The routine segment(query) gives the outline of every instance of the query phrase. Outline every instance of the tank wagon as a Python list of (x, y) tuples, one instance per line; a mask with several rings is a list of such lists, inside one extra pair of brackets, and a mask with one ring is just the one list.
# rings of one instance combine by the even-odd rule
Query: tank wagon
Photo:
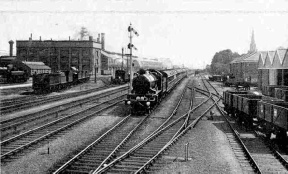
[(86, 73), (81, 73), (77, 71), (79, 70), (73, 69), (73, 71), (60, 72), (52, 73), (47, 73), (37, 74), (33, 75), (32, 87), (35, 93), (45, 93), (55, 91), (75, 85), (81, 83), (87, 82), (90, 78), (90, 74)]
[(224, 109), (227, 113), (236, 118), (239, 122), (243, 124), (249, 128), (255, 128), (266, 134), (266, 137), (270, 138), (275, 137), (278, 142), (283, 145), (287, 145), (288, 139), (288, 103), (283, 100), (268, 96), (261, 95), (246, 91), (225, 91), (223, 93), (224, 99), (223, 104), (224, 102)]
[(129, 93), (124, 103), (131, 106), (131, 113), (134, 114), (144, 113), (148, 113), (158, 104), (159, 104), (163, 97), (168, 93), (185, 77), (187, 77), (187, 73), (188, 73), (187, 69), (182, 69), (160, 70), (150, 69), (146, 70), (140, 69), (137, 77), (132, 80), (132, 85), (133, 89)]

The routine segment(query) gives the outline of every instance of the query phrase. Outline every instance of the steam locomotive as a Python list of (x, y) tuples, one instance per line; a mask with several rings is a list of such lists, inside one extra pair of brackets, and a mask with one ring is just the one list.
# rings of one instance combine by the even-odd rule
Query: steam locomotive
[(115, 78), (112, 78), (111, 82), (113, 83), (111, 84), (123, 84), (129, 82), (130, 78), (128, 73), (124, 70), (116, 70), (115, 73)]
[(162, 70), (148, 69), (146, 70), (140, 69), (137, 76), (133, 78), (132, 83), (133, 88), (129, 93), (124, 103), (131, 106), (131, 114), (148, 113), (158, 104), (159, 104), (162, 98), (168, 93), (185, 77), (187, 77), (187, 73), (188, 73), (187, 69), (180, 69)]
[(32, 87), (35, 93), (45, 93), (55, 91), (72, 86), (73, 85), (81, 83), (86, 82), (90, 79), (90, 76), (88, 72), (82, 72), (82, 73), (75, 69), (73, 69), (70, 71), (51, 73), (47, 73), (37, 74), (33, 75)]
[(26, 82), (29, 78), (29, 76), (27, 72), (21, 70), (15, 69), (12, 65), (10, 66), (4, 67), (0, 67), (0, 83), (11, 83)]

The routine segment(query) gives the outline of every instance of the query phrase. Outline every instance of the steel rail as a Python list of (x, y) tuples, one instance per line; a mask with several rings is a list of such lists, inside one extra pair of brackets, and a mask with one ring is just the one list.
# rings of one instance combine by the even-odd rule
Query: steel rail
[(206, 86), (205, 82), (209, 84), (213, 89), (216, 93), (216, 94), (211, 92), (213, 96), (214, 95), (217, 95), (217, 97), (223, 99), (223, 97), (217, 90), (208, 80), (204, 78), (200, 75), (202, 81), (206, 89), (209, 91), (208, 87)]
[[(288, 168), (288, 161), (286, 160), (285, 159), (276, 149), (269, 144), (268, 145), (268, 146), (273, 153), (276, 158), (279, 159), (279, 160), (283, 165), (287, 170)], [(217, 93), (218, 95), (222, 97), (215, 88), (209, 81), (207, 81), (209, 85), (210, 84), (212, 86)], [(226, 112), (221, 109), (223, 112), (224, 113)], [(227, 120), (226, 117), (225, 119)]]
[[(71, 98), (99, 91), (99, 90), (97, 87), (96, 89), (92, 89), (85, 91), (79, 91), (81, 92), (63, 94), (51, 96), (47, 96), (39, 98), (28, 100), (26, 100), (22, 102), (21, 101), (8, 106), (0, 107), (1, 115), (4, 115), (12, 112), (16, 110), (14, 109), (21, 110), (33, 107), (38, 106), (42, 104), (50, 103), (56, 101), (64, 99)], [(108, 87), (104, 87), (100, 89), (106, 89), (110, 87)], [(123, 88), (127, 88), (125, 85)]]
[(134, 173), (136, 174), (141, 173), (145, 173), (148, 168), (154, 163), (156, 159), (160, 157), (165, 151), (169, 149), (169, 147), (176, 143), (179, 139), (181, 137), (190, 130), (190, 129), (195, 127), (196, 125), (204, 115), (216, 105), (215, 101), (213, 105), (212, 105), (208, 108), (198, 117), (182, 131), (177, 135), (172, 138), (162, 149), (147, 162), (140, 168)]
[[(288, 161), (286, 160), (285, 159), (275, 148), (270, 145), (270, 144), (269, 142), (268, 146), (270, 150), (271, 150), (273, 154), (276, 158), (277, 159), (281, 162), (284, 167), (288, 170)], [(207, 81), (209, 85), (213, 87), (212, 88), (216, 91), (219, 96), (221, 96), (215, 88), (211, 83)], [(225, 113), (225, 111), (222, 112)]]
[[(115, 158), (116, 153), (124, 144), (132, 135), (138, 128), (148, 117), (149, 116), (148, 114), (141, 122), (141, 124), (140, 124), (133, 129), (116, 147), (115, 149), (111, 151), (111, 152), (101, 163), (95, 170), (96, 171), (100, 169), (105, 164), (110, 161), (114, 158)], [(60, 173), (64, 171), (69, 165), (87, 151), (93, 146), (95, 145), (91, 145), (96, 143), (97, 142), (94, 142), (87, 147), (91, 147), (90, 148), (86, 148), (80, 152), (80, 153), (75, 156), (54, 172), (56, 174), (56, 173)], [(187, 88), (185, 88), (182, 93), (178, 103), (177, 104), (170, 117), (169, 116), (163, 124), (159, 127), (158, 128), (157, 130), (165, 125), (177, 111), (177, 107), (178, 108), (180, 104), (182, 99), (183, 99), (186, 89)], [(179, 83), (181, 81), (179, 80), (178, 82), (173, 85), (175, 85)]]
[[(269, 148), (272, 152), (275, 157), (281, 162), (284, 167), (288, 170), (288, 161), (282, 156), (280, 152), (275, 149), (275, 145), (266, 139), (265, 139), (262, 137), (261, 137), (264, 142)], [(260, 136), (259, 133), (260, 132), (255, 131), (254, 132), (256, 136)]]
[[(131, 116), (132, 115), (128, 115), (113, 127), (106, 132), (100, 137), (89, 145), (79, 153), (73, 157), (73, 158), (68, 161), (53, 173), (54, 174), (64, 172), (67, 167), (72, 165), (73, 162), (77, 161), (80, 157), (84, 156), (87, 152), (102, 142), (104, 139), (105, 138), (114, 131), (128, 120)], [(125, 143), (132, 135), (143, 123), (148, 117), (149, 116), (145, 116), (133, 129), (127, 135), (116, 147), (103, 161), (98, 167), (98, 168), (104, 165), (116, 152), (119, 148), (125, 144)]]
[[(23, 145), (21, 145), (10, 151), (9, 151), (2, 155), (1, 153), (1, 160), (2, 160), (13, 154), (31, 146), (32, 145), (55, 134), (72, 126), (90, 117), (94, 116), (94, 114), (101, 112), (104, 110), (109, 108), (123, 101), (124, 100), (120, 100), (120, 101), (115, 102), (112, 104), (94, 112), (93, 113), (86, 116), (80, 118), (59, 128), (42, 136), (27, 143)], [(5, 141), (1, 142), (1, 150), (3, 150), (3, 146), (8, 143), (22, 137), (26, 135), (28, 135), (38, 130), (40, 130), (47, 127), (52, 126), (56, 123), (62, 121), (63, 121), (71, 117), (73, 117), (73, 115), (80, 115), (78, 114), (85, 112), (83, 111), (78, 112), (80, 113), (70, 115), (63, 118), (59, 119), (47, 124), (42, 126), (26, 132), (15, 137), (13, 137)], [(115, 99), (115, 98), (108, 101), (103, 102), (102, 105), (103, 103), (107, 103)], [(93, 108), (94, 107), (93, 106), (86, 109), (89, 110)], [(102, 104), (97, 104), (95, 107), (97, 107), (101, 105)]]
[[(216, 106), (218, 110), (225, 119), (233, 133), (237, 140), (240, 144), (245, 153), (250, 160), (250, 163), (252, 163), (252, 167), (254, 168), (255, 172), (260, 173), (262, 173), (262, 171), (261, 171), (259, 166), (256, 161), (255, 161), (250, 153), (246, 147), (236, 131), (233, 128), (228, 119), (227, 119), (223, 110), (218, 104), (218, 101), (216, 105)], [(214, 100), (215, 103), (215, 100), (213, 98), (211, 99)], [(220, 99), (220, 96), (217, 97)], [(210, 85), (212, 86), (211, 83)]]
[[(174, 136), (180, 133), (182, 129), (185, 124), (185, 121), (187, 117), (188, 113), (188, 112), (186, 113), (168, 125), (161, 129), (156, 132), (155, 131), (146, 138), (139, 143), (135, 146), (132, 148), (127, 152), (116, 159), (110, 163), (108, 164), (104, 167), (97, 171), (94, 171), (93, 174), (97, 173), (101, 173), (104, 172), (113, 166), (118, 162), (125, 159), (126, 158), (131, 155), (137, 150), (154, 139), (165, 131), (169, 129), (171, 127), (179, 122), (180, 120), (185, 119), (181, 126), (176, 133), (175, 132), (172, 138), (176, 137)], [(195, 110), (209, 100), (209, 98), (207, 99), (194, 108), (193, 108), (191, 112)]]
[[(61, 112), (73, 107), (90, 102), (96, 99), (97, 100), (114, 94), (121, 93), (121, 92), (127, 90), (125, 89), (117, 89), (110, 91), (93, 96), (89, 96), (89, 97), (62, 104), (62, 105), (49, 108), (46, 109), (41, 111), (42, 112), (52, 110), (51, 112), (46, 113), (42, 115), (37, 114), (35, 117), (35, 113), (30, 114), (17, 117), (10, 119), (5, 120), (0, 122), (1, 126), (1, 132), (2, 132), (8, 129), (14, 128), (22, 124), (24, 124), (38, 119), (47, 117), (51, 115), (58, 114)], [(62, 109), (61, 106), (65, 106), (68, 105), (67, 107), (63, 108)], [(57, 108), (61, 108), (58, 110), (55, 108)]]
[(0, 107), (0, 111), (3, 106), (6, 106), (18, 104), (25, 102), (31, 101), (32, 100), (34, 101), (40, 99), (38, 100), (44, 99), (48, 99), (58, 97), (73, 96), (71, 97), (82, 95), (88, 93), (95, 92), (101, 90), (106, 89), (112, 86), (104, 86), (96, 88), (95, 88), (82, 91), (76, 92), (66, 94), (52, 95), (54, 96), (43, 95), (37, 96), (39, 95), (20, 97), (9, 99), (5, 99), (1, 101), (2, 106)]

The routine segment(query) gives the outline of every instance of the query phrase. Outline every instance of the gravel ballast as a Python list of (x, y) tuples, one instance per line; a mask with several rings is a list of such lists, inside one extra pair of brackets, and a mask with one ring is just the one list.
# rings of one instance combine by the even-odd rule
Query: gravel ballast
[[(154, 173), (167, 174), (182, 173), (180, 174), (205, 173), (238, 173), (243, 173), (233, 151), (230, 146), (229, 142), (223, 130), (228, 126), (224, 123), (224, 119), (216, 109), (214, 106), (213, 111), (214, 115), (212, 120), (208, 119), (210, 114), (206, 114), (206, 117), (203, 117), (196, 127), (188, 131), (184, 136), (180, 138), (178, 142), (169, 149), (162, 157), (154, 167)], [(188, 142), (188, 147), (189, 160), (186, 162), (184, 161), (185, 157), (185, 146)], [(205, 99), (200, 97), (199, 93), (197, 93), (197, 99), (195, 104)], [(222, 87), (218, 92), (222, 93), (224, 89)], [(218, 85), (215, 87), (220, 87)], [(202, 108), (202, 113), (204, 110)]]
[[(62, 136), (54, 140), (50, 140), (49, 144), (47, 144), (20, 158), (7, 165), (1, 166), (1, 173), (5, 174), (12, 173), (45, 173), (60, 160), (64, 158), (76, 149), (80, 148), (84, 144), (89, 144), (93, 139), (96, 140), (105, 130), (113, 125), (122, 118), (118, 117), (110, 116), (99, 116), (92, 119), (88, 122), (86, 122), (76, 128), (74, 128)], [(48, 152), (48, 146), (49, 148), (49, 155)]]

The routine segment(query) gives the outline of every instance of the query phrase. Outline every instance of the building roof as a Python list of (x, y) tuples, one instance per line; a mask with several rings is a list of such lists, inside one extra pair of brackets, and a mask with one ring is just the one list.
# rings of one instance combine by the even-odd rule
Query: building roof
[(281, 65), (283, 62), (285, 57), (285, 53), (286, 53), (288, 49), (277, 49), (276, 52), (277, 52)]
[(260, 52), (256, 52), (252, 53), (248, 56), (241, 61), (243, 62), (258, 62), (259, 58)]
[(29, 67), (30, 68), (34, 70), (38, 69), (47, 70), (51, 70), (51, 68), (47, 66), (42, 62), (29, 62), (23, 61), (22, 63)]
[(0, 56), (0, 62), (1, 60), (4, 61), (11, 61), (16, 59), (16, 56)]
[(268, 56), (272, 65), (274, 58), (276, 51), (268, 51), (267, 57)]
[[(253, 55), (255, 54), (255, 52), (253, 53), (248, 53), (236, 58), (232, 61), (231, 60), (230, 64), (236, 63), (240, 63), (243, 62), (244, 59), (248, 58)], [(258, 59), (257, 60), (258, 62)]]
[(261, 57), (263, 65), (265, 64), (265, 59), (267, 55), (268, 52), (266, 51), (261, 51), (259, 55), (259, 57)]

